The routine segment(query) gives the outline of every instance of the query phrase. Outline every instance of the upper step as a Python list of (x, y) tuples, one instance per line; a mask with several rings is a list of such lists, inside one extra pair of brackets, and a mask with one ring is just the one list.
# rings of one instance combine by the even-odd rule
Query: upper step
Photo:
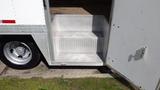
[(57, 31), (85, 31), (89, 32), (94, 31), (98, 31), (102, 32), (100, 31), (104, 30), (105, 26), (107, 23), (105, 17), (101, 15), (80, 15), (70, 14), (66, 14), (60, 15), (62, 14), (55, 14), (57, 15), (52, 15), (52, 28), (53, 26), (52, 30)]

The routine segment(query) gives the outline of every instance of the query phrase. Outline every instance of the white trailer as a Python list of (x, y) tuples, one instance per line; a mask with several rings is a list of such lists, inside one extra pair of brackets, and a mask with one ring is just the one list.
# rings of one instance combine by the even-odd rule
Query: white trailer
[(160, 47), (159, 49), (160, 44), (159, 40), (160, 36), (160, 0), (112, 0), (112, 11), (110, 15), (110, 19), (108, 22), (103, 15), (85, 15), (65, 14), (61, 14), (51, 15), (49, 11), (49, 0), (1, 0), (0, 5), (0, 57), (3, 62), (7, 65), (13, 68), (21, 69), (25, 69), (35, 67), (40, 61), (43, 55), (49, 66), (108, 66), (113, 70), (117, 72), (129, 81), (140, 89), (145, 90), (160, 90), (160, 67), (159, 69), (160, 61)]

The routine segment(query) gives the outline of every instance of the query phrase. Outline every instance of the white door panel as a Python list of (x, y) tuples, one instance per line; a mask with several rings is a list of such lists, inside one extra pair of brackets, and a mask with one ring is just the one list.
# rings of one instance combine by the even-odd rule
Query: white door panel
[[(119, 72), (130, 80), (131, 82), (145, 90), (155, 90), (156, 87), (158, 83), (158, 81), (160, 77), (160, 47), (160, 40), (159, 42), (160, 34), (160, 0), (114, 0), (114, 5), (112, 23), (110, 37), (109, 46), (109, 50), (107, 56), (107, 65), (111, 66), (114, 69)], [(144, 55), (140, 52), (144, 50)]]

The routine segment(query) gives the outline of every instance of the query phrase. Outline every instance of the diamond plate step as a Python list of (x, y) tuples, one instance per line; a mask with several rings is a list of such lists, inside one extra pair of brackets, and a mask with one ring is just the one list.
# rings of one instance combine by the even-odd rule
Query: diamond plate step
[(56, 32), (54, 36), (56, 37), (54, 37), (55, 41), (56, 45), (55, 44), (56, 49), (58, 52), (62, 52), (67, 53), (65, 52), (76, 53), (94, 53), (101, 52), (103, 48), (102, 49), (103, 45), (103, 37), (101, 33), (85, 32)]
[(96, 31), (100, 32), (104, 30), (104, 26), (106, 25), (106, 21), (104, 16), (102, 15), (78, 15), (74, 14), (76, 15), (62, 14), (64, 15), (60, 14), (55, 14), (57, 15), (52, 15), (52, 19), (53, 19), (52, 23), (53, 29), (51, 30), (56, 31), (72, 31), (77, 32), (75, 31), (80, 32), (78, 31), (83, 32), (89, 32)]
[(103, 62), (100, 57), (96, 54), (86, 54), (82, 53), (84, 54), (78, 53), (80, 54), (70, 53), (59, 53), (59, 54), (55, 56), (55, 61), (53, 61), (53, 63), (59, 65), (59, 64), (66, 65), (82, 65), (86, 66), (91, 65), (95, 65), (99, 66), (103, 65)]

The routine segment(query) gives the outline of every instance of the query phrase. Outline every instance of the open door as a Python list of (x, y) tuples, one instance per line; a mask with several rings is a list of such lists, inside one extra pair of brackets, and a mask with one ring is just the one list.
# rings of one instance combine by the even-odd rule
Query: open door
[(106, 64), (113, 69), (118, 72), (128, 80), (139, 88), (143, 90), (160, 90), (156, 88), (159, 87), (160, 73), (160, 40), (159, 42), (160, 36), (160, 0), (115, 0), (114, 3), (112, 20), (111, 27), (110, 37), (108, 51), (106, 59)]

